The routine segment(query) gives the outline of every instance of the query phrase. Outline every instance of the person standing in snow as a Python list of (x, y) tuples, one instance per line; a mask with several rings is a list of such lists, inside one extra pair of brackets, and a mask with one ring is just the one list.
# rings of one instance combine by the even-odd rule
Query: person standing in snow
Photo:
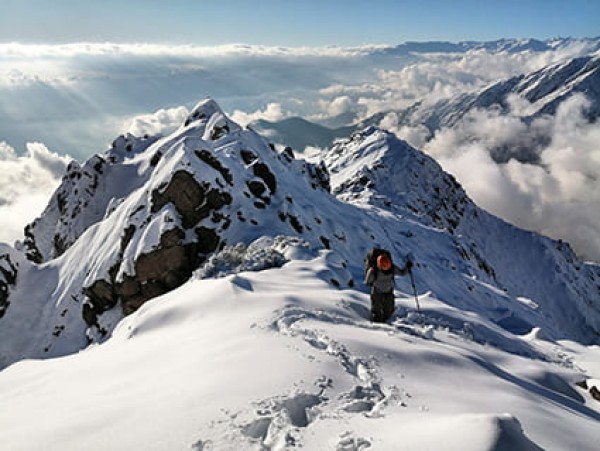
[(391, 257), (388, 251), (380, 250), (379, 255), (373, 255), (373, 251), (367, 257), (365, 263), (367, 267), (365, 278), (365, 284), (371, 288), (371, 321), (376, 322), (386, 322), (391, 317), (395, 310), (394, 287), (394, 276), (399, 275), (403, 276), (409, 273), (412, 267), (412, 261), (408, 260), (404, 268), (400, 268), (392, 263)]

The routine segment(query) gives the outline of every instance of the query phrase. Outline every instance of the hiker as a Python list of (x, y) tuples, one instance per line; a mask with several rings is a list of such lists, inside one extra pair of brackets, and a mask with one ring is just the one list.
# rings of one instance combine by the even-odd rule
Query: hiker
[(400, 275), (404, 276), (409, 273), (413, 265), (412, 261), (408, 260), (404, 268), (402, 269), (392, 263), (391, 255), (388, 250), (380, 249), (372, 249), (365, 259), (365, 282), (371, 289), (371, 321), (376, 322), (385, 322), (391, 317), (395, 310), (394, 289), (394, 275)]

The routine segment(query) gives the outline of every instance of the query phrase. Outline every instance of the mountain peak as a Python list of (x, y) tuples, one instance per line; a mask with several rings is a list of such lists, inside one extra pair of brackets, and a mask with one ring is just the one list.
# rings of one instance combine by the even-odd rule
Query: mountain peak
[(187, 119), (191, 121), (196, 120), (206, 120), (215, 114), (219, 114), (223, 115), (223, 112), (217, 102), (211, 98), (207, 98), (198, 102), (194, 108), (191, 111)]
[(203, 128), (202, 139), (214, 140), (218, 139), (228, 132), (237, 131), (241, 129), (239, 125), (229, 119), (224, 113), (215, 100), (208, 98), (199, 102), (192, 110), (184, 122), (184, 127), (193, 126)]

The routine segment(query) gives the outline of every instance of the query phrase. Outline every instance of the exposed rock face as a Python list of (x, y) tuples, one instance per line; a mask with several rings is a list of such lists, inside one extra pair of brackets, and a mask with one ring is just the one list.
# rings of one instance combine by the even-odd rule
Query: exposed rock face
[[(214, 252), (221, 243), (220, 238), (213, 229), (204, 226), (196, 227), (202, 220), (217, 215), (219, 210), (232, 202), (232, 196), (227, 192), (211, 187), (209, 183), (199, 183), (191, 173), (181, 170), (174, 173), (169, 182), (151, 192), (151, 201), (150, 214), (156, 214), (168, 204), (172, 205), (178, 214), (182, 228), (176, 227), (165, 231), (161, 234), (158, 245), (151, 251), (140, 254), (135, 260), (133, 274), (124, 274), (120, 280), (116, 277), (123, 262), (123, 254), (110, 272), (110, 283), (102, 279), (96, 281), (85, 290), (89, 300), (84, 306), (83, 316), (88, 325), (96, 325), (98, 315), (120, 303), (123, 314), (127, 315), (135, 311), (147, 300), (165, 293), (183, 284), (208, 254)], [(126, 231), (121, 242), (121, 255), (126, 250), (137, 231), (135, 226), (131, 225)], [(218, 166), (218, 160), (214, 159), (206, 163), (220, 171), (227, 179), (231, 180), (225, 168)], [(186, 230), (193, 229), (195, 240), (185, 243)]]
[(594, 384), (589, 385), (587, 380), (583, 380), (585, 381), (578, 382), (576, 385), (585, 390), (588, 391), (592, 398), (596, 400), (596, 401), (600, 401), (600, 391), (596, 385)]
[(116, 286), (116, 292), (121, 300), (123, 312), (126, 315), (131, 313), (148, 300), (169, 291), (185, 282), (197, 266), (198, 257), (195, 251), (195, 244), (183, 245), (184, 232), (179, 229), (173, 229), (163, 234), (160, 239), (160, 244), (156, 250), (150, 253), (141, 255), (135, 263), (135, 275), (126, 278)]
[(2, 249), (0, 247), (0, 318), (3, 317), (10, 304), (9, 297), (9, 287), (16, 285), (17, 275), (17, 264), (11, 260), (11, 257), (9, 253), (2, 253)]
[[(226, 118), (213, 101), (207, 101), (195, 108), (187, 119), (178, 139), (158, 143), (147, 150), (149, 161), (145, 168), (151, 173), (141, 199), (132, 206), (128, 214), (118, 253), (113, 253), (113, 263), (103, 276), (94, 278), (88, 282), (84, 291), (87, 298), (83, 308), (83, 316), (87, 324), (98, 326), (98, 317), (119, 304), (124, 315), (130, 314), (148, 300), (173, 289), (185, 282), (196, 268), (210, 255), (228, 243), (230, 230), (235, 228), (240, 239), (240, 223), (250, 239), (256, 238), (251, 227), (273, 221), (269, 218), (280, 216), (280, 221), (274, 224), (273, 232), (288, 233), (304, 233), (312, 228), (307, 224), (321, 220), (304, 216), (295, 210), (292, 195), (278, 191), (279, 183), (275, 174), (288, 170), (292, 177), (303, 179), (309, 189), (329, 191), (329, 175), (324, 165), (295, 160), (291, 148), (278, 153), (250, 131), (242, 132), (255, 142), (253, 150), (240, 146), (240, 128)], [(322, 245), (324, 237), (315, 233), (314, 242)]]
[(164, 190), (159, 189), (152, 191), (152, 205), (151, 212), (155, 213), (168, 203), (172, 203), (181, 216), (182, 224), (186, 229), (191, 227), (207, 217), (213, 212), (230, 203), (232, 198), (229, 193), (215, 188), (211, 188), (208, 183), (199, 184), (190, 173), (185, 171), (177, 171), (172, 178)]

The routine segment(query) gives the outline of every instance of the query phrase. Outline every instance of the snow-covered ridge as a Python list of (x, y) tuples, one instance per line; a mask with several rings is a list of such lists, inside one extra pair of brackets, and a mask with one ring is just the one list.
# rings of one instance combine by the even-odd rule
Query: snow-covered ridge
[(577, 93), (583, 93), (591, 103), (586, 113), (590, 122), (600, 116), (600, 55), (575, 58), (564, 62), (551, 65), (538, 71), (498, 82), (478, 92), (463, 94), (453, 99), (443, 101), (435, 105), (420, 109), (416, 108), (405, 120), (414, 124), (422, 122), (432, 131), (442, 127), (451, 127), (470, 111), (476, 108), (488, 108), (494, 106), (501, 108), (506, 112), (510, 107), (508, 100), (509, 94), (516, 94), (531, 104), (526, 117), (536, 117), (543, 114), (554, 115), (559, 105), (569, 97)]
[[(432, 159), (391, 134), (372, 126), (338, 143), (317, 162), (296, 159), (290, 149), (279, 152), (261, 136), (230, 121), (212, 99), (200, 102), (178, 130), (162, 139), (121, 137), (104, 156), (94, 156), (80, 167), (72, 165), (42, 217), (32, 224), (25, 244), (30, 260), (45, 262), (17, 275), (0, 329), (0, 363), (4, 366), (21, 358), (65, 355), (83, 348), (91, 341), (106, 339), (121, 318), (137, 310), (142, 304), (185, 283), (213, 254), (241, 242), (246, 246), (263, 237), (296, 236), (314, 250), (325, 249), (336, 255), (326, 278), (335, 288), (361, 288), (362, 258), (370, 247), (377, 245), (392, 249), (397, 258), (412, 253), (418, 264), (420, 282), (449, 305), (479, 313), (507, 330), (522, 334), (537, 326), (551, 337), (595, 341), (600, 330), (599, 268), (579, 262), (568, 246), (513, 227), (477, 208), (457, 182)], [(42, 311), (40, 327), (23, 335), (22, 322)], [(11, 337), (18, 333), (24, 337), (17, 346)], [(31, 296), (30, 286), (40, 287)]]
[[(414, 222), (444, 231), (449, 246), (453, 248), (450, 258), (444, 250), (436, 251), (427, 261), (427, 265), (440, 265), (435, 274), (431, 274), (430, 286), (437, 285), (447, 270), (454, 271), (462, 266), (464, 273), (497, 288), (500, 292), (533, 299), (544, 299), (541, 304), (553, 312), (551, 322), (557, 321), (557, 330), (572, 330), (577, 336), (581, 320), (594, 330), (586, 340), (595, 340), (600, 329), (600, 274), (598, 265), (581, 263), (568, 244), (517, 228), (477, 207), (454, 178), (443, 171), (435, 161), (390, 133), (371, 127), (346, 140), (340, 140), (323, 158), (331, 173), (332, 191), (346, 202), (371, 208), (375, 206), (391, 213), (402, 222)], [(510, 322), (511, 317), (518, 316), (520, 322), (527, 316), (496, 305), (486, 313), (499, 321)], [(406, 230), (393, 237), (395, 227), (389, 227), (388, 236), (392, 242), (405, 248), (414, 237)], [(419, 255), (432, 244), (423, 243), (408, 251)], [(470, 308), (478, 311), (482, 307), (480, 298), (476, 295)], [(516, 328), (524, 331), (532, 325), (526, 321)], [(468, 297), (455, 300), (463, 307)], [(450, 294), (444, 301), (453, 304)], [(574, 307), (578, 314), (572, 315)]]

